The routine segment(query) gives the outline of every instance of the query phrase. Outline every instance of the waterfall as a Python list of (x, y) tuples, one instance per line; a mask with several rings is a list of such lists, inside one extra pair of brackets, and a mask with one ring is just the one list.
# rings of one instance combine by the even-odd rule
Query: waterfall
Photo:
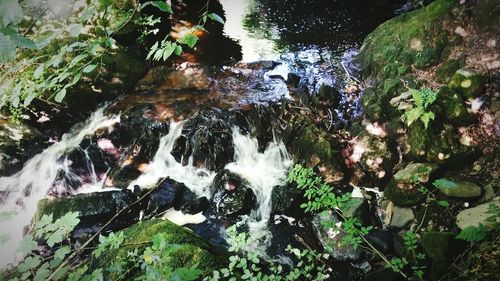
[(268, 147), (263, 152), (259, 152), (257, 139), (251, 137), (240, 133), (239, 129), (235, 128), (233, 131), (233, 140), (235, 149), (234, 162), (227, 164), (225, 168), (237, 174), (249, 182), (257, 200), (257, 206), (252, 212), (247, 222), (250, 229), (249, 233), (255, 240), (267, 235), (266, 227), (271, 214), (272, 208), (271, 199), (273, 188), (285, 184), (286, 177), (288, 170), (293, 163), (288, 153), (284, 144), (276, 141), (269, 143)]
[(9, 177), (0, 177), (0, 191), (5, 193), (4, 202), (0, 205), (2, 209), (0, 213), (0, 241), (5, 241), (0, 246), (1, 255), (0, 258), (0, 268), (4, 267), (8, 264), (16, 260), (17, 247), (24, 235), (24, 230), (30, 223), (36, 211), (38, 201), (42, 199), (53, 189), (63, 190), (68, 188), (63, 182), (57, 180), (59, 174), (63, 172), (71, 176), (74, 176), (70, 170), (68, 160), (64, 157), (66, 153), (78, 148), (84, 138), (95, 133), (98, 129), (106, 129), (111, 130), (113, 125), (121, 120), (119, 116), (107, 117), (104, 113), (104, 108), (100, 108), (81, 126), (76, 126), (68, 133), (62, 136), (61, 140), (55, 143), (28, 161), (26, 163), (21, 171)]
[(215, 176), (215, 172), (202, 168), (198, 168), (194, 167), (192, 157), (188, 158), (188, 164), (185, 166), (178, 162), (171, 153), (177, 140), (182, 134), (183, 122), (177, 122), (171, 121), (168, 134), (162, 137), (160, 141), (159, 147), (153, 159), (146, 172), (130, 183), (128, 188), (133, 190), (134, 185), (138, 185), (142, 188), (151, 188), (155, 186), (160, 178), (169, 177), (175, 181), (183, 183), (198, 196), (205, 196), (209, 199), (211, 196), (209, 187)]

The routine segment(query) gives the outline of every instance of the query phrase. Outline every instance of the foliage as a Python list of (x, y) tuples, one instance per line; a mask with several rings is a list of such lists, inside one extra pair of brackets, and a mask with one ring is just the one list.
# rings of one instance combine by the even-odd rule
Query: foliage
[(495, 204), (490, 204), (488, 207), (488, 212), (489, 216), (485, 220), (487, 224), (486, 225), (480, 224), (476, 227), (477, 226), (470, 226), (464, 229), (458, 234), (456, 238), (467, 241), (472, 243), (476, 243), (482, 241), (487, 238), (489, 234), (494, 232), (500, 230), (500, 222), (497, 220), (500, 216), (500, 207)]
[(228, 251), (233, 254), (229, 257), (229, 266), (213, 272), (212, 276), (204, 278), (204, 280), (272, 280), (276, 281), (283, 280), (324, 280), (326, 267), (320, 260), (329, 256), (309, 250), (301, 250), (287, 246), (286, 251), (294, 256), (298, 260), (294, 267), (287, 269), (280, 264), (271, 262), (265, 260), (266, 255), (257, 250), (247, 251), (250, 241), (245, 233), (237, 233), (236, 226), (232, 226), (227, 229), (228, 238), (227, 240), (230, 245)]
[[(24, 13), (41, 4), (40, 0), (29, 1), (23, 9), (18, 0), (1, 0), (0, 5), (0, 63), (6, 63), (0, 66), (0, 108), (8, 105), (12, 113), (18, 112), (18, 108), (27, 106), (36, 98), (61, 102), (72, 87), (83, 81), (88, 81), (98, 76), (103, 64), (103, 57), (119, 47), (116, 43), (115, 34), (132, 21), (144, 25), (146, 35), (155, 32), (147, 29), (160, 20), (150, 16), (142, 20), (134, 20), (136, 14), (142, 11), (144, 7), (153, 6), (166, 13), (172, 14), (172, 7), (164, 1), (149, 1), (142, 4), (123, 0), (90, 0), (82, 7), (65, 19), (58, 19), (47, 14), (39, 15), (32, 13)], [(195, 31), (202, 30), (207, 19), (222, 23), (224, 22), (220, 16), (208, 12), (208, 1), (207, 10), (202, 14), (203, 24), (199, 25), (173, 43), (168, 36), (163, 40), (154, 44), (151, 48), (148, 57), (157, 60), (165, 60), (173, 54), (181, 55), (183, 44), (191, 48), (199, 41)]]
[(430, 107), (435, 101), (437, 97), (437, 92), (429, 88), (424, 87), (419, 90), (409, 88), (409, 93), (411, 94), (413, 101), (413, 105), (411, 108), (407, 109), (403, 116), (408, 126), (419, 119), (423, 123), (425, 128), (427, 129), (429, 122), (435, 118), (434, 112), (430, 111)]
[(316, 176), (312, 168), (306, 168), (298, 164), (296, 164), (289, 173), (287, 179), (288, 182), (295, 182), (300, 190), (304, 190), (307, 201), (300, 206), (302, 208), (307, 212), (312, 212), (331, 209), (344, 209), (348, 207), (351, 202), (350, 199), (350, 193), (346, 193), (340, 196), (336, 196), (331, 187), (318, 176)]

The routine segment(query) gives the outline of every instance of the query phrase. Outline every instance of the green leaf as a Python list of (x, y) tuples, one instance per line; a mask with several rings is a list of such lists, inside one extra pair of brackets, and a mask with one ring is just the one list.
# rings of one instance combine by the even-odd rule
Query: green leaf
[(16, 24), (20, 23), (23, 18), (24, 14), (22, 9), (20, 5), (19, 4), (18, 0), (1, 0), (0, 3), (0, 17), (1, 23), (3, 27), (7, 27), (10, 24)]
[(180, 45), (176, 45), (174, 52), (177, 56), (180, 56), (182, 52), (182, 46)]
[(223, 24), (225, 23), (222, 17), (217, 14), (213, 13), (207, 14), (208, 18), (212, 19), (212, 20), (220, 23)]
[(163, 55), (162, 59), (165, 61), (166, 60), (172, 55), (176, 48), (176, 44), (169, 43), (163, 50)]
[(161, 1), (152, 1), (151, 4), (159, 9), (164, 12), (166, 12), (172, 14), (173, 12), (173, 11), (170, 5), (165, 2)]
[(0, 33), (0, 63), (6, 63), (15, 59), (16, 55), (16, 45), (14, 41), (9, 37), (11, 36), (7, 36), (2, 33)]
[(191, 48), (193, 48), (196, 44), (198, 40), (198, 37), (195, 35), (191, 33), (189, 33), (178, 39), (178, 43), (185, 44)]
[(66, 88), (64, 88), (58, 92), (55, 97), (54, 100), (59, 103), (63, 100), (66, 94)]
[(85, 73), (89, 73), (93, 71), (97, 66), (97, 64), (90, 64), (83, 68), (82, 72)]
[(19, 263), (18, 269), (20, 273), (26, 272), (29, 270), (33, 270), (37, 268), (40, 265), (41, 261), (39, 257), (37, 256), (28, 256), (20, 265)]
[(48, 246), (52, 248), (55, 244), (62, 242), (64, 237), (64, 233), (63, 229), (57, 229), (52, 233), (48, 235), (47, 244)]
[(83, 30), (83, 26), (80, 24), (72, 24), (68, 26), (67, 30), (69, 33), (71, 37), (75, 37), (79, 36), (82, 32)]
[(60, 248), (54, 253), (54, 259), (56, 259), (63, 260), (67, 254), (69, 254), (71, 251), (69, 246), (64, 246)]
[(19, 247), (19, 251), (24, 255), (26, 255), (30, 253), (38, 248), (38, 245), (34, 240), (33, 236), (28, 234), (21, 240)]
[(487, 236), (488, 232), (487, 228), (484, 225), (480, 224), (479, 227), (471, 226), (467, 227), (460, 232), (457, 236), (456, 238), (459, 239), (471, 242), (473, 243), (481, 241)]
[(438, 204), (443, 207), (447, 207), (449, 206), (449, 202), (444, 200), (440, 200), (439, 202), (438, 200)]
[(45, 66), (44, 64), (40, 64), (36, 69), (33, 74), (34, 79), (39, 79), (43, 73), (44, 69), (45, 71)]
[(406, 112), (405, 111), (406, 122), (408, 126), (412, 124), (415, 121), (419, 119), (423, 112), (422, 108), (418, 107), (416, 108), (414, 108)]
[(37, 47), (35, 43), (32, 40), (22, 36), (15, 29), (8, 27), (0, 30), (0, 32), (4, 33), (6, 35), (10, 36), (10, 37), (15, 43), (18, 47), (32, 49), (36, 49)]
[(426, 112), (421, 114), (420, 119), (424, 124), (424, 128), (427, 129), (429, 124), (430, 120), (434, 120), (435, 118), (435, 114), (432, 112)]

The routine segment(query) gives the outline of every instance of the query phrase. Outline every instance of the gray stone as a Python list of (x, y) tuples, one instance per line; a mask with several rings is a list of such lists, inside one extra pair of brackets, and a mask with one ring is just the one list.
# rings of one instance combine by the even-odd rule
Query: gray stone
[(409, 224), (409, 223), (415, 219), (415, 217), (412, 209), (408, 207), (401, 207), (394, 205), (391, 202), (386, 210), (386, 213), (387, 217), (389, 223), (387, 224), (391, 227), (398, 228), (402, 228)]
[(487, 225), (486, 219), (491, 216), (488, 211), (490, 204), (494, 204), (500, 207), (500, 197), (495, 197), (491, 202), (485, 203), (472, 208), (466, 209), (458, 213), (456, 220), (457, 225), (460, 229), (464, 229), (470, 226), (478, 227), (480, 224)]
[(364, 223), (368, 223), (369, 219), (369, 209), (368, 202), (366, 199), (362, 198), (353, 198), (350, 200), (350, 204), (342, 213), (345, 218), (349, 218), (354, 217), (358, 219), (362, 222)]
[(454, 181), (454, 185), (450, 186), (442, 186), (438, 188), (439, 191), (444, 194), (451, 197), (463, 198), (467, 198), (476, 197), (480, 196), (482, 191), (480, 187), (476, 184), (471, 182), (463, 181)]
[(403, 169), (397, 172), (394, 176), (395, 181), (399, 183), (412, 183), (414, 178), (420, 182), (425, 184), (429, 180), (431, 173), (435, 171), (439, 167), (435, 164), (429, 163), (410, 163)]
[(483, 203), (493, 200), (496, 195), (496, 193), (495, 189), (499, 187), (494, 184), (496, 183), (490, 183), (483, 187), (483, 194), (481, 197), (480, 202)]
[(343, 239), (346, 235), (339, 227), (341, 224), (337, 217), (327, 211), (315, 215), (312, 221), (312, 226), (317, 237), (327, 253), (331, 255), (334, 260), (341, 261), (355, 261), (359, 259), (361, 255), (361, 251), (360, 248), (355, 249), (352, 245), (344, 242)]

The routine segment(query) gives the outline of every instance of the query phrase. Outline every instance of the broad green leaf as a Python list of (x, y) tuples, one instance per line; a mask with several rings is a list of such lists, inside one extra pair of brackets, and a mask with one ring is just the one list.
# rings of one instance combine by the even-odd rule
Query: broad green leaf
[(208, 17), (209, 18), (213, 20), (222, 24), (224, 24), (225, 23), (222, 17), (217, 14), (213, 13), (211, 13), (207, 15)]
[(439, 202), (438, 200), (438, 204), (443, 207), (447, 207), (449, 206), (449, 202), (444, 200), (440, 200)]
[(151, 4), (159, 9), (164, 12), (171, 13), (171, 14), (173, 13), (172, 9), (170, 5), (163, 1), (152, 1)]
[(36, 272), (35, 276), (33, 280), (34, 281), (46, 281), (49, 276), (50, 276), (51, 272), (50, 272), (48, 263), (44, 263)]
[(165, 61), (166, 60), (172, 55), (176, 48), (176, 45), (171, 43), (169, 43), (163, 50), (163, 55), (162, 59)]
[(83, 68), (82, 72), (85, 73), (89, 73), (93, 71), (97, 66), (97, 64), (92, 64), (88, 65), (84, 68)]
[(0, 63), (6, 63), (15, 59), (16, 55), (16, 45), (14, 41), (9, 37), (11, 36), (7, 36), (2, 33), (0, 33)]
[(36, 224), (36, 229), (40, 229), (45, 227), (53, 222), (53, 215), (52, 213), (48, 215), (44, 214)]
[(80, 24), (72, 24), (68, 26), (67, 30), (69, 33), (71, 37), (75, 37), (79, 36), (82, 32), (83, 30), (83, 26)]
[(427, 129), (430, 121), (435, 119), (435, 114), (432, 112), (426, 112), (421, 114), (420, 119), (423, 123), (424, 124), (424, 128)]
[(191, 48), (193, 48), (196, 44), (198, 40), (198, 37), (190, 32), (179, 39), (178, 40), (179, 43), (188, 45)]
[(419, 107), (415, 108), (414, 108), (408, 111), (404, 114), (406, 118), (406, 122), (408, 126), (412, 124), (414, 122), (419, 119), (419, 118), (422, 114), (422, 109)]
[(54, 100), (59, 103), (63, 100), (66, 94), (66, 88), (64, 88), (58, 92), (55, 97)]
[(34, 239), (32, 235), (26, 235), (21, 241), (19, 247), (19, 251), (24, 255), (26, 255), (30, 253), (38, 248), (38, 244), (34, 241)]
[(484, 225), (480, 224), (479, 227), (471, 226), (467, 227), (460, 232), (456, 237), (458, 239), (464, 240), (473, 243), (478, 242), (482, 240), (487, 236), (488, 232), (488, 230)]
[(20, 23), (23, 18), (24, 14), (22, 9), (20, 5), (19, 4), (18, 0), (1, 0), (0, 3), (0, 17), (1, 23), (3, 27), (7, 27), (10, 24), (16, 24)]
[(62, 242), (64, 238), (64, 231), (61, 229), (57, 229), (52, 233), (48, 235), (47, 244), (48, 246), (52, 248), (55, 244)]
[(71, 251), (69, 246), (64, 246), (60, 248), (54, 253), (54, 259), (58, 259), (63, 260), (67, 254), (69, 254)]
[(64, 227), (65, 233), (63, 234), (67, 234), (71, 232), (77, 226), (80, 221), (79, 216), (79, 212), (69, 212), (55, 222), (58, 223), (60, 225)]
[(180, 56), (182, 52), (182, 46), (180, 45), (176, 45), (174, 52), (177, 56)]
[(54, 39), (58, 36), (59, 36), (60, 32), (51, 31), (46, 34), (42, 36), (42, 37), (35, 40), (36, 47), (39, 49), (41, 49), (45, 47)]
[(33, 74), (34, 79), (39, 79), (43, 73), (45, 69), (45, 65), (44, 64), (40, 64), (36, 69)]
[(10, 38), (14, 41), (17, 46), (21, 48), (36, 49), (37, 47), (35, 43), (32, 40), (25, 37), (19, 34), (15, 29), (8, 27), (0, 30), (0, 32), (4, 33), (6, 35), (10, 36)]
[(23, 273), (28, 271), (29, 270), (33, 270), (37, 268), (41, 263), (41, 261), (39, 257), (37, 256), (28, 256), (23, 262), (19, 264), (18, 268), (19, 272)]

